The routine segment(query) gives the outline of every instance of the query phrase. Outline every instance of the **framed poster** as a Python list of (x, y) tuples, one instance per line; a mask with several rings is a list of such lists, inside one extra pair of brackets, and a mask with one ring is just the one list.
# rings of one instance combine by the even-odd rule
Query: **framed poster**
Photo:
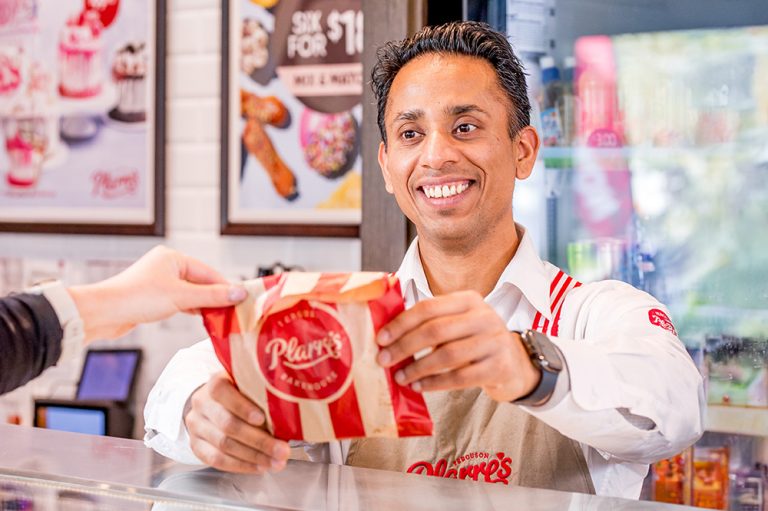
[(297, 235), (316, 236), (358, 236), (361, 216), (362, 176), (360, 149), (362, 78), (363, 18), (360, 0), (223, 0), (223, 23), (221, 219), (221, 233), (227, 234)]
[(0, 123), (3, 127), (0, 151), (0, 231), (151, 235), (164, 235), (164, 183), (165, 0), (1, 0), (0, 5)]

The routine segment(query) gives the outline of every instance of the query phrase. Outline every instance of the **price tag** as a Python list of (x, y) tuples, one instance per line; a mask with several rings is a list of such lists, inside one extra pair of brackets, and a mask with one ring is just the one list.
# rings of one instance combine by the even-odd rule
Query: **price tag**
[(361, 54), (363, 50), (363, 15), (362, 11), (347, 10), (340, 12), (334, 9), (329, 14), (327, 20), (328, 29), (327, 36), (332, 43), (338, 43), (345, 36), (345, 51), (347, 55)]

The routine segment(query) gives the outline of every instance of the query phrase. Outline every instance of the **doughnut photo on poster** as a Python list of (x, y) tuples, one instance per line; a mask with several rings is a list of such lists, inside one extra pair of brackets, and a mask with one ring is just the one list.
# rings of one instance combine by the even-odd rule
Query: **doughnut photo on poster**
[(225, 22), (228, 46), (224, 61), (225, 83), (222, 101), (223, 107), (222, 232), (264, 234), (355, 236), (360, 222), (362, 190), (360, 147), (363, 16), (359, 0), (235, 0), (226, 3)]

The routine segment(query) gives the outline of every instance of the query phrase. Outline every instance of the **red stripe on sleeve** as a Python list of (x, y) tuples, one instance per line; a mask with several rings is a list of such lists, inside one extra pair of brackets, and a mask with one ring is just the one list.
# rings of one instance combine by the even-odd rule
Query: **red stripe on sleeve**
[[(551, 335), (557, 336), (559, 331), (559, 326), (560, 316), (563, 306), (565, 300), (564, 297), (558, 308), (554, 319), (552, 328)], [(569, 291), (581, 286), (580, 282), (576, 281), (575, 285), (572, 286)]]
[(561, 299), (571, 283), (572, 277), (568, 276), (559, 292), (554, 300), (551, 304), (551, 311), (554, 313)]
[(541, 333), (546, 334), (547, 334), (548, 329), (549, 325), (549, 320), (547, 319), (545, 319), (544, 323), (541, 329)]
[(271, 417), (273, 425), (273, 436), (279, 439), (286, 440), (303, 440), (303, 435), (301, 423), (301, 418), (298, 403), (291, 402), (280, 398), (267, 391), (267, 397), (269, 413)]
[(538, 311), (537, 311), (531, 328), (538, 331), (540, 322), (542, 317), (542, 314)]
[(550, 288), (550, 299), (552, 295), (553, 295), (558, 283), (564, 274), (565, 273), (561, 270), (560, 270), (555, 278), (552, 282)]
[(354, 385), (350, 385), (345, 393), (339, 399), (328, 404), (335, 437), (340, 439), (344, 438), (361, 437), (365, 436), (365, 431), (361, 415)]

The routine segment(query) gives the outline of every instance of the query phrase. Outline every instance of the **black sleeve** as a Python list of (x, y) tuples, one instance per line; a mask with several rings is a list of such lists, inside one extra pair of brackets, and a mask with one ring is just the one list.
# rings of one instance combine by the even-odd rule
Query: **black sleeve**
[(8, 392), (26, 383), (57, 362), (61, 355), (63, 332), (56, 314), (49, 302), (42, 295), (17, 294), (0, 298), (0, 395)]

